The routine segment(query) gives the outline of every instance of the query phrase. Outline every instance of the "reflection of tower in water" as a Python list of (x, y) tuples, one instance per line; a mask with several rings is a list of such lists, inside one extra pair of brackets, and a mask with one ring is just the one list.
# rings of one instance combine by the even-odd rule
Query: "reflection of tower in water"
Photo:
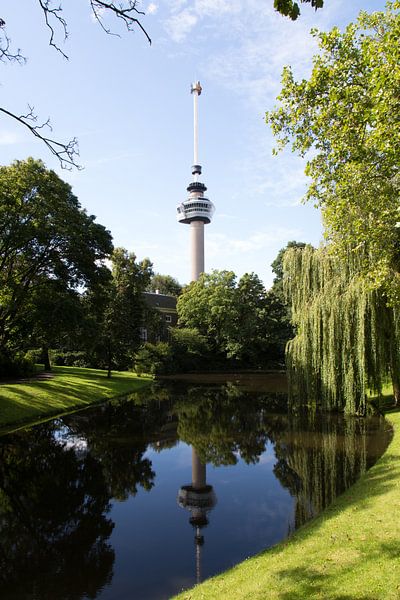
[(201, 462), (197, 454), (196, 450), (192, 447), (192, 483), (181, 487), (178, 494), (178, 505), (190, 511), (191, 515), (189, 521), (195, 530), (196, 562), (196, 580), (198, 584), (201, 580), (201, 549), (204, 544), (204, 537), (200, 531), (208, 525), (207, 513), (216, 505), (216, 497), (212, 486), (207, 484), (206, 479), (206, 465)]

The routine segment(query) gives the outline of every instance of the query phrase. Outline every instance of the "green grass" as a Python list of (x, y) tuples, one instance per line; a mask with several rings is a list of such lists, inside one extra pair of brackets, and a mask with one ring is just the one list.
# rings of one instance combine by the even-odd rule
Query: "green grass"
[(400, 599), (400, 412), (390, 414), (387, 419), (394, 425), (394, 437), (386, 452), (375, 465), (355, 484), (318, 517), (298, 530), (291, 538), (186, 592), (176, 597), (182, 600), (240, 599), (257, 600), (297, 600), (322, 599), (327, 600)]
[(31, 423), (63, 413), (83, 408), (91, 404), (133, 392), (151, 383), (151, 377), (139, 377), (132, 373), (126, 372), (113, 372), (112, 377), (108, 379), (105, 371), (72, 367), (53, 367), (54, 378), (47, 380), (31, 380), (14, 383), (6, 383), (0, 384), (0, 431), (8, 430), (21, 424)]

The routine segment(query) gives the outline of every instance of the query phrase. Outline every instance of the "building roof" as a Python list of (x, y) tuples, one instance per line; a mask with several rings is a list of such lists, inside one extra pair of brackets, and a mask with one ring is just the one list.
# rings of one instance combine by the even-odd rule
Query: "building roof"
[(159, 309), (167, 309), (172, 312), (176, 312), (176, 307), (177, 301), (176, 297), (168, 295), (158, 293), (148, 292), (143, 292), (144, 296), (147, 302), (151, 307)]

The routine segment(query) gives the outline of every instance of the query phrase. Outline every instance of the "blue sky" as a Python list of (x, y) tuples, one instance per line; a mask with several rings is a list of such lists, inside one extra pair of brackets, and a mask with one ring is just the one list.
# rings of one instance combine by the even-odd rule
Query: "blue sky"
[(63, 171), (42, 144), (4, 116), (0, 114), (0, 163), (4, 164), (31, 156), (41, 159), (71, 185), (81, 204), (113, 233), (114, 243), (135, 252), (139, 259), (150, 257), (157, 272), (172, 275), (185, 284), (190, 278), (189, 249), (189, 227), (176, 222), (176, 205), (185, 199), (192, 161), (192, 101), (189, 84), (199, 78), (204, 89), (199, 101), (200, 137), (199, 155), (208, 196), (217, 207), (213, 222), (205, 228), (206, 269), (229, 269), (240, 275), (254, 271), (269, 287), (273, 278), (270, 266), (280, 248), (292, 239), (318, 244), (322, 237), (319, 211), (301, 203), (307, 184), (303, 161), (287, 152), (272, 157), (274, 141), (264, 119), (265, 111), (275, 106), (283, 65), (292, 65), (297, 79), (309, 74), (316, 45), (309, 33), (312, 26), (326, 31), (336, 25), (341, 28), (355, 20), (360, 10), (383, 10), (384, 0), (325, 0), (325, 8), (316, 12), (305, 4), (300, 20), (292, 22), (273, 11), (273, 0), (154, 0), (137, 5), (147, 13), (142, 22), (154, 42), (150, 47), (141, 31), (127, 33), (117, 22), (109, 24), (122, 37), (108, 36), (92, 20), (89, 3), (84, 0), (63, 1), (64, 16), (68, 23), (69, 37), (64, 45), (61, 32), (58, 39), (69, 60), (48, 46), (48, 34), (37, 0), (7, 0), (1, 9), (9, 37), (28, 59), (27, 65), (1, 64), (1, 106), (20, 114), (26, 112), (28, 103), (34, 106), (41, 120), (51, 119), (55, 139), (79, 138), (81, 171)]

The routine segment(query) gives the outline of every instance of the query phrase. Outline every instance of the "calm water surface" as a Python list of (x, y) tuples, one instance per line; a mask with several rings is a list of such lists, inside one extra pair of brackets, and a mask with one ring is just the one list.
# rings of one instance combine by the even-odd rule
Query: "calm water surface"
[(79, 600), (83, 599), (120, 600), (166, 599), (199, 581), (223, 570), (288, 536), (293, 530), (320, 511), (353, 482), (382, 454), (392, 434), (388, 425), (379, 417), (366, 420), (328, 415), (288, 415), (280, 383), (275, 377), (257, 386), (254, 377), (248, 382), (200, 384), (180, 383), (164, 385), (122, 401), (116, 401), (26, 430), (0, 437), (0, 597), (5, 600)]

